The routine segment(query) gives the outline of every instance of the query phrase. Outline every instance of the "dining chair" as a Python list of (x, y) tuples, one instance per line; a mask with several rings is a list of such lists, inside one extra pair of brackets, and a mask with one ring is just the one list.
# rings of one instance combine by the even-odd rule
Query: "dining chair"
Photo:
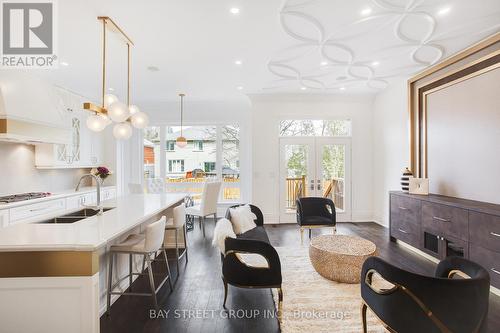
[(156, 193), (164, 193), (166, 189), (165, 188), (165, 182), (163, 179), (159, 178), (155, 178), (151, 179), (148, 179), (147, 186), (147, 192), (155, 194)]
[(200, 204), (189, 207), (186, 208), (186, 214), (189, 215), (198, 217), (200, 226), (203, 230), (203, 235), (205, 238), (205, 217), (212, 215), (214, 215), (215, 221), (217, 221), (217, 203), (221, 186), (221, 182), (206, 182), (204, 185)]

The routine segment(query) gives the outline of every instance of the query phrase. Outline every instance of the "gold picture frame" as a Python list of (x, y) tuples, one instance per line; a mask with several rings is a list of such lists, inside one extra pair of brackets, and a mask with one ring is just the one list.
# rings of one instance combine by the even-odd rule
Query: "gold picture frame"
[(500, 32), (499, 32), (462, 51), (434, 66), (416, 75), (408, 80), (408, 105), (409, 127), (409, 165), (415, 177), (428, 178), (427, 169), (428, 169), (427, 148), (427, 96), (433, 93), (500, 67)]

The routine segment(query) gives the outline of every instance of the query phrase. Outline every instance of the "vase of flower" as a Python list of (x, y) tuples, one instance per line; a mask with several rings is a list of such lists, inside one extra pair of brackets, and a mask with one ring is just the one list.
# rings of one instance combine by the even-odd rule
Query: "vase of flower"
[(109, 177), (111, 174), (111, 173), (108, 168), (103, 166), (99, 166), (94, 170), (93, 174), (98, 177), (101, 187), (103, 184), (105, 179)]

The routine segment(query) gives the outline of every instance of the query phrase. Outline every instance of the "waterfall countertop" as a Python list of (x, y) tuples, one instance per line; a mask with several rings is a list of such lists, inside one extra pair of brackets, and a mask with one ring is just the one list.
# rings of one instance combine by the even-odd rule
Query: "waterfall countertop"
[(0, 230), (0, 252), (39, 251), (94, 251), (104, 246), (110, 241), (124, 234), (140, 225), (166, 209), (175, 205), (184, 200), (185, 194), (178, 193), (164, 194), (133, 194), (102, 202), (105, 208), (113, 208), (98, 216), (89, 217), (73, 223), (50, 224), (44, 223), (33, 223), (13, 225)]

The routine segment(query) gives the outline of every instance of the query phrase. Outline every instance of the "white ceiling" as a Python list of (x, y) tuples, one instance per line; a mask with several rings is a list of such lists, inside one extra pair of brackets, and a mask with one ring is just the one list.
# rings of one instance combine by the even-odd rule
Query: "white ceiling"
[[(58, 31), (59, 59), (70, 64), (58, 69), (39, 73), (58, 84), (96, 100), (100, 97), (101, 67), (101, 27), (96, 18), (99, 14), (111, 16), (136, 43), (132, 53), (132, 99), (135, 104), (160, 107), (163, 101), (175, 99), (178, 92), (187, 92), (188, 99), (209, 100), (243, 99), (247, 93), (374, 93), (385, 87), (393, 77), (410, 75), (495, 32), (500, 30), (500, 0), (494, 0), (288, 0), (151, 0), (147, 1), (117, 0), (58, 0), (59, 12)], [(126, 69), (126, 47), (117, 40), (110, 40), (108, 57), (109, 63), (108, 83), (122, 99), (125, 95)], [(229, 12), (232, 7), (240, 7), (240, 14), (234, 15)], [(147, 66), (159, 67), (157, 72), (148, 71)], [(235, 65), (235, 60), (242, 60), (242, 65)]]

